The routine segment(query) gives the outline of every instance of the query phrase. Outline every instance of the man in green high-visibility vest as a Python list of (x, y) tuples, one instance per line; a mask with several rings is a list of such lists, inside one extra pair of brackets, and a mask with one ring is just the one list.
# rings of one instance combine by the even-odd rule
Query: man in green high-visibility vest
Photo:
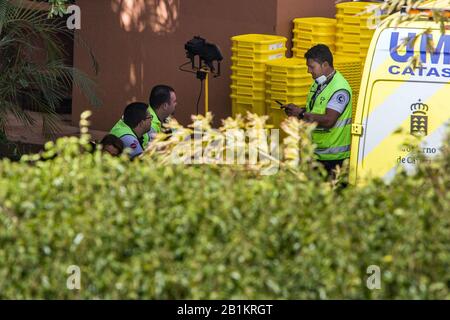
[(314, 81), (310, 88), (305, 107), (301, 107), (291, 104), (285, 106), (285, 111), (288, 116), (294, 116), (309, 122), (314, 122), (318, 124), (312, 135), (312, 141), (316, 144), (315, 155), (318, 160), (322, 163), (330, 175), (338, 166), (342, 166), (343, 161), (350, 157), (352, 113), (352, 89), (347, 81), (340, 72), (334, 69), (333, 60), (333, 56), (329, 48), (325, 45), (320, 44), (311, 48), (306, 52), (305, 56), (307, 63), (308, 71), (312, 76)]
[(147, 148), (149, 141), (149, 133), (152, 121), (152, 116), (149, 112), (147, 103), (136, 102), (130, 104), (125, 108), (123, 116), (114, 126), (111, 130), (111, 133), (122, 140), (124, 147), (130, 149), (130, 157), (133, 158), (143, 153), (143, 151)]
[(165, 85), (158, 85), (153, 87), (149, 98), (149, 106), (148, 110), (153, 117), (151, 129), (150, 134), (150, 140), (156, 134), (163, 130), (162, 124), (166, 122), (169, 117), (174, 115), (176, 109), (177, 101), (175, 91), (172, 87)]

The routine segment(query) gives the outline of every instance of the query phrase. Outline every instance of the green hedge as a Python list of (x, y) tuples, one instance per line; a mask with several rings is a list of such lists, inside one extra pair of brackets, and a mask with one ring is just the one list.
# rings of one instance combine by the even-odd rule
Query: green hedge
[[(433, 166), (425, 167), (412, 179), (400, 174), (389, 187), (377, 180), (362, 188), (336, 189), (313, 172), (305, 182), (286, 170), (272, 176), (259, 176), (254, 173), (223, 166), (163, 166), (150, 159), (131, 162), (124, 158), (113, 158), (96, 153), (78, 154), (76, 141), (68, 139), (57, 142), (65, 148), (58, 157), (49, 161), (11, 163), (7, 160), (0, 161), (0, 298), (89, 299), (139, 298), (158, 299), (321, 299), (347, 298), (377, 299), (381, 298), (450, 299), (450, 278), (449, 153), (445, 151), (443, 159)], [(368, 265), (378, 265), (381, 269), (381, 290), (369, 290), (366, 285)], [(81, 290), (67, 290), (67, 267), (75, 264), (81, 268)]]

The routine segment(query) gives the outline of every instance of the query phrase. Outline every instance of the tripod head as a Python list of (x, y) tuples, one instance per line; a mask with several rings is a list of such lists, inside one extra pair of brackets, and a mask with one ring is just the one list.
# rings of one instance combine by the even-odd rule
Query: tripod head
[[(220, 64), (223, 59), (222, 53), (217, 45), (209, 43), (203, 38), (196, 36), (185, 44), (186, 56), (191, 61), (192, 69), (197, 72), (197, 78), (199, 75), (199, 73), (204, 73), (208, 71), (212, 73), (214, 77), (220, 77)], [(195, 60), (198, 55), (198, 65)]]

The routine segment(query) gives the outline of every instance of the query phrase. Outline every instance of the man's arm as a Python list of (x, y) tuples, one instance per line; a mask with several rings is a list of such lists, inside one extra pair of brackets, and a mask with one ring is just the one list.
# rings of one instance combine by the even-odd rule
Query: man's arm
[(307, 113), (304, 114), (304, 119), (309, 122), (314, 122), (318, 123), (319, 128), (329, 129), (333, 127), (336, 123), (339, 116), (343, 113), (347, 106), (350, 100), (350, 95), (348, 91), (344, 90), (340, 90), (335, 92), (330, 100), (327, 105), (326, 113), (324, 115), (320, 115)]
[(304, 108), (300, 108), (292, 104), (285, 107), (286, 112), (288, 116), (292, 116), (299, 117), (303, 114), (303, 119), (308, 122), (316, 122), (319, 128), (329, 129), (333, 127), (336, 123), (339, 116), (343, 113), (349, 102), (350, 98), (349, 93), (345, 90), (338, 90), (332, 97), (329, 102), (327, 106), (326, 113), (322, 115), (309, 113), (306, 113)]
[(326, 108), (326, 114), (322, 115), (314, 114), (305, 112), (305, 108), (301, 108), (291, 104), (285, 107), (286, 112), (288, 116), (293, 116), (299, 118), (303, 115), (303, 119), (308, 122), (316, 122), (318, 125), (318, 127), (328, 129), (333, 127), (340, 115), (340, 113), (334, 110)]
[(124, 144), (124, 148), (127, 148), (131, 150), (129, 154), (130, 158), (134, 159), (133, 158), (143, 153), (143, 150), (139, 142), (134, 136), (130, 135), (125, 135), (120, 138)]
[(321, 115), (309, 113), (304, 113), (304, 120), (308, 122), (315, 122), (319, 128), (329, 129), (333, 127), (336, 123), (336, 122), (340, 115), (340, 113), (332, 109), (328, 108), (327, 107), (325, 115)]

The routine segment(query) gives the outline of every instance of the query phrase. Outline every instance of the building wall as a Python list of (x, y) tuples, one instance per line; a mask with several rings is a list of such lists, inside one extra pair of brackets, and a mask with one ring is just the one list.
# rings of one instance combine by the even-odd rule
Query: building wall
[[(90, 47), (99, 63), (99, 74), (93, 75), (90, 58), (87, 49), (77, 40), (74, 51), (74, 65), (92, 76), (98, 83), (98, 92), (103, 104), (98, 108), (91, 107), (76, 87), (73, 94), (72, 123), (77, 124), (82, 111), (88, 109), (93, 110), (92, 127), (99, 130), (109, 130), (116, 120), (120, 117), (125, 106), (132, 101), (147, 101), (151, 89), (154, 85), (162, 83), (172, 85), (177, 92), (178, 104), (176, 118), (183, 124), (189, 123), (191, 114), (195, 113), (200, 84), (195, 75), (179, 71), (178, 67), (187, 61), (183, 45), (194, 36), (199, 35), (220, 46), (224, 57), (222, 65), (222, 77), (210, 80), (210, 110), (215, 114), (215, 125), (220, 124), (220, 120), (230, 115), (231, 111), (230, 93), (231, 37), (238, 34), (253, 33), (278, 34), (291, 38), (292, 18), (311, 15), (334, 16), (334, 0), (319, 0), (313, 1), (297, 0), (110, 0), (76, 0), (82, 11), (82, 28), (76, 35)], [(204, 110), (202, 100), (200, 111)]]

